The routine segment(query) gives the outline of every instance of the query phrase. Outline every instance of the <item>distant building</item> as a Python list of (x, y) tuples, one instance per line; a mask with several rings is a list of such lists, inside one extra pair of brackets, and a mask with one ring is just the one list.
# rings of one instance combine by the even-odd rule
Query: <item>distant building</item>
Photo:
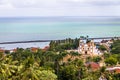
[(4, 47), (0, 47), (0, 53), (5, 53), (5, 51)]
[(80, 40), (79, 43), (78, 51), (80, 54), (93, 56), (96, 55), (100, 54), (100, 52), (96, 47), (96, 45), (95, 45), (93, 40), (90, 41), (86, 43), (85, 44), (83, 40)]
[(100, 44), (101, 45), (102, 45), (108, 50), (106, 51), (110, 51), (110, 47), (112, 43), (113, 45), (113, 40), (102, 40)]
[(10, 49), (10, 53), (12, 53), (15, 52), (13, 53), (17, 52), (17, 50), (16, 48), (11, 50)]
[(113, 40), (102, 40), (101, 43), (103, 43), (112, 44), (113, 42)]
[(109, 67), (111, 68), (106, 68), (106, 71), (108, 71), (112, 73), (112, 72), (119, 73), (120, 73), (120, 67)]
[(32, 47), (30, 48), (31, 52), (35, 52), (34, 53), (38, 52), (39, 48), (35, 47)]
[(49, 50), (50, 47), (48, 46), (46, 46), (41, 50), (45, 51)]
[(4, 53), (6, 51), (4, 49), (0, 49), (0, 53)]

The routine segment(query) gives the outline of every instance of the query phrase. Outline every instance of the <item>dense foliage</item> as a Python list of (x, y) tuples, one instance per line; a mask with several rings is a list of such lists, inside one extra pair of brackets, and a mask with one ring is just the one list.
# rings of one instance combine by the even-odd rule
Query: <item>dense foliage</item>
[[(57, 77), (54, 73), (54, 68), (53, 70), (50, 66), (44, 67), (42, 67), (46, 65), (41, 66), (42, 59), (41, 58), (43, 57), (40, 57), (44, 54), (42, 53), (44, 52), (40, 51), (37, 53), (33, 53), (29, 50), (17, 49), (18, 50), (14, 53), (9, 54), (5, 55), (3, 55), (0, 59), (0, 80), (49, 80), (47, 79), (52, 80), (56, 80), (57, 78)], [(2, 53), (0, 53), (0, 54), (4, 54)]]
[(99, 46), (99, 50), (105, 51), (106, 50), (107, 50), (105, 46), (101, 45)]
[(120, 40), (118, 40), (114, 41), (114, 42), (111, 46), (112, 49), (111, 52), (116, 54), (120, 54)]
[(75, 39), (67, 38), (69, 39), (55, 41), (51, 41), (50, 44), (50, 50), (55, 51), (62, 51), (72, 49), (77, 49), (79, 45), (79, 40), (81, 40), (77, 38)]
[[(76, 49), (78, 45), (79, 41), (79, 39), (75, 38), (77, 39), (68, 39), (61, 41), (56, 42), (52, 41), (50, 44), (50, 49), (46, 51), (40, 49), (36, 52), (32, 52), (30, 49), (26, 49), (18, 48), (16, 52), (9, 53), (11, 52), (7, 51), (5, 52), (8, 54), (2, 53), (0, 53), (0, 80), (97, 80), (101, 77), (106, 79), (109, 80), (120, 80), (120, 73), (112, 73), (108, 71), (106, 71), (106, 67), (114, 66), (118, 64), (120, 64), (120, 54), (106, 53), (100, 56), (91, 57), (91, 56), (86, 57), (81, 55), (77, 52), (71, 51), (72, 52), (68, 52), (65, 50), (72, 49)], [(98, 68), (100, 69), (94, 70), (93, 70), (91, 66), (85, 64), (92, 62), (93, 62), (97, 64), (103, 62), (101, 63), (105, 63), (105, 66)], [(111, 52), (119, 53), (120, 49), (119, 48), (119, 41), (115, 41), (112, 45), (111, 49), (113, 50)]]

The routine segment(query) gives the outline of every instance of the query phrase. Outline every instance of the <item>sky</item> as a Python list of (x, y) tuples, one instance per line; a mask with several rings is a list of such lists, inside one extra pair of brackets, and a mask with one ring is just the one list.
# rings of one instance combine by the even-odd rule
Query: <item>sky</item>
[(41, 17), (46, 16), (44, 17), (49, 16), (120, 16), (120, 0), (0, 0), (0, 17), (32, 17), (30, 16), (34, 17), (39, 16)]

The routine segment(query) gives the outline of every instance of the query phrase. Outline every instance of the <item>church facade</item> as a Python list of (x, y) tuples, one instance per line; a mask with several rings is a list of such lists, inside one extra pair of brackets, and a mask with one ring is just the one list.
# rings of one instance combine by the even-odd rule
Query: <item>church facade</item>
[(79, 43), (78, 51), (80, 54), (93, 56), (96, 55), (100, 54), (100, 52), (96, 47), (96, 45), (95, 45), (93, 40), (89, 40), (91, 41), (85, 43), (83, 40), (80, 40)]

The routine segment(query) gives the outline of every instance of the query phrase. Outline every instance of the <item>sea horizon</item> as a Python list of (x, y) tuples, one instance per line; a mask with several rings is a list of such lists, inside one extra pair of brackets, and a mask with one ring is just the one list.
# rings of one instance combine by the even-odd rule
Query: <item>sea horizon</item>
[[(49, 40), (71, 38), (79, 38), (81, 36), (86, 36), (88, 35), (90, 37), (111, 37), (120, 36), (120, 17), (112, 17), (114, 16), (108, 17), (109, 16), (103, 17), (78, 17), (74, 16), (72, 17), (66, 16), (68, 17), (26, 17), (16, 17), (8, 18), (10, 17), (4, 18), (0, 18), (0, 42), (8, 42), (21, 41), (38, 40)], [(39, 47), (41, 46), (36, 46)], [(19, 47), (18, 45), (17, 47)]]

